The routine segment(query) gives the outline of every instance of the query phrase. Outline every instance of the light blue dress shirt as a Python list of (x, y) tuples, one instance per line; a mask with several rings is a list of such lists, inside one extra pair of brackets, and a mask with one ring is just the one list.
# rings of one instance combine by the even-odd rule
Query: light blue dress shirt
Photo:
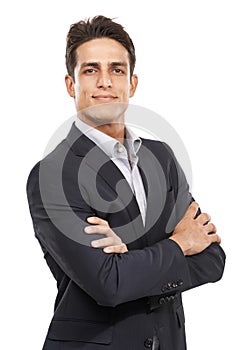
[(125, 126), (125, 140), (124, 145), (117, 140), (98, 130), (90, 126), (78, 118), (75, 122), (76, 127), (80, 130), (101, 149), (106, 153), (108, 157), (112, 160), (122, 173), (132, 190), (135, 195), (139, 208), (142, 218), (143, 224), (145, 225), (146, 212), (147, 206), (145, 190), (143, 184), (139, 169), (137, 165), (138, 161), (137, 153), (141, 146), (142, 141), (129, 127)]

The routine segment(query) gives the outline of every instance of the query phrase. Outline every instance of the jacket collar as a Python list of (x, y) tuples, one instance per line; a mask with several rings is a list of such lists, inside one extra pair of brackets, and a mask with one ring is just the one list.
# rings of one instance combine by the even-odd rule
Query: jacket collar
[(67, 143), (69, 144), (69, 148), (72, 150), (75, 155), (80, 156), (85, 156), (94, 146), (95, 148), (95, 143), (92, 141), (75, 126), (75, 122), (74, 121), (69, 132), (66, 138)]

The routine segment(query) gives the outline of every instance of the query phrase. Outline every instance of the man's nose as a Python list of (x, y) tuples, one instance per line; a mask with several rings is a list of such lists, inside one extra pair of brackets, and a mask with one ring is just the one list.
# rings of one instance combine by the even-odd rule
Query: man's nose
[(97, 87), (100, 88), (106, 89), (112, 87), (112, 82), (110, 77), (109, 74), (100, 74), (99, 78), (98, 76)]

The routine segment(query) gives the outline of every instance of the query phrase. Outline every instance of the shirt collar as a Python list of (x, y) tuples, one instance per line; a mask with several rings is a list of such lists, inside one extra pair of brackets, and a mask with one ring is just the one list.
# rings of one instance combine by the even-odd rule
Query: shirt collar
[[(109, 136), (93, 127), (90, 126), (81, 120), (78, 116), (74, 125), (79, 129), (90, 139), (100, 148), (111, 158), (115, 158), (120, 156), (127, 156), (126, 147), (128, 148), (129, 156), (130, 160), (135, 160), (137, 157), (137, 153), (141, 145), (142, 141), (129, 127), (125, 125), (125, 141), (123, 145), (117, 140)], [(119, 152), (118, 149), (123, 149), (125, 152)]]
[(140, 148), (142, 143), (142, 141), (139, 136), (136, 135), (133, 131), (133, 130), (126, 126), (125, 127), (125, 138), (127, 145), (127, 146), (131, 152), (132, 151), (135, 157)]

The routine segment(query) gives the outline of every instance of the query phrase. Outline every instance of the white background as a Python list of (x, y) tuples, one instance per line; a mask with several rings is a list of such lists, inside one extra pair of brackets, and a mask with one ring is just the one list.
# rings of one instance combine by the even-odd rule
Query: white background
[(152, 109), (167, 120), (177, 131), (186, 145), (193, 167), (193, 194), (203, 209), (211, 214), (222, 238), (222, 244), (227, 254), (227, 264), (223, 279), (216, 284), (203, 286), (194, 290), (184, 293), (188, 350), (218, 350), (232, 347), (233, 321), (233, 244), (233, 145), (233, 127), (231, 123), (234, 115), (233, 95), (234, 91), (234, 54), (233, 50), (234, 18), (233, 2), (225, 0), (169, 1), (165, 0), (136, 2), (118, 1), (13, 1), (8, 0), (0, 7), (1, 60), (0, 71), (1, 93), (1, 225), (2, 229), (1, 236), (1, 349), (40, 350), (53, 312), (53, 304), (56, 293), (56, 285), (43, 259), (41, 250), (35, 238), (27, 204), (25, 187), (28, 174), (33, 165), (41, 158), (48, 141), (57, 127), (74, 114), (73, 102), (67, 95), (64, 83), (65, 68), (64, 59), (66, 34), (71, 24), (83, 18), (100, 14), (112, 17), (125, 26), (136, 46), (137, 62), (136, 72), (139, 77), (139, 88), (131, 103)]

